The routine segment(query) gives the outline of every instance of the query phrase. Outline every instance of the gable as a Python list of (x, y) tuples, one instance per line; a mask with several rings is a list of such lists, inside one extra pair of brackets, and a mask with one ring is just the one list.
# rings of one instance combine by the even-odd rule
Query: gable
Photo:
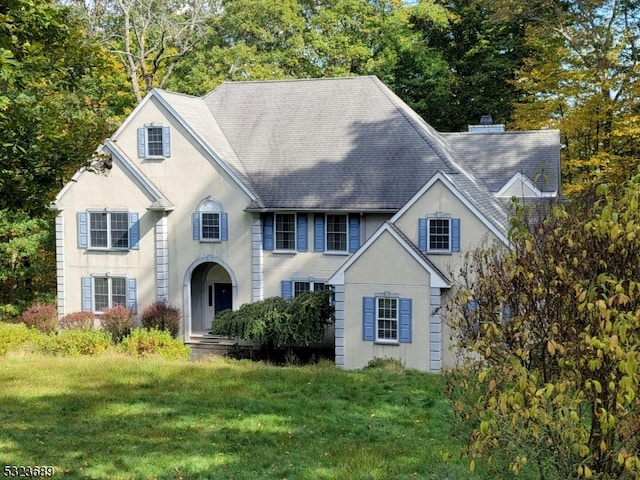
[[(464, 251), (480, 244), (487, 234), (508, 245), (507, 230), (508, 218), (504, 206), (496, 201), (490, 193), (480, 189), (466, 178), (455, 178), (438, 174), (429, 180), (417, 194), (401, 209), (394, 216), (391, 221), (417, 245), (419, 238), (418, 225), (419, 219), (437, 216), (460, 219), (461, 231), (462, 231), (460, 249)], [(474, 195), (470, 195), (466, 192), (462, 192), (453, 182), (457, 182), (469, 189), (476, 188)]]
[(557, 195), (557, 192), (541, 192), (534, 184), (531, 180), (521, 173), (517, 173), (496, 193), (496, 197), (505, 198), (510, 198), (514, 197), (521, 198), (532, 198), (553, 197)]
[(375, 283), (375, 278), (380, 278), (380, 283), (389, 283), (395, 276), (399, 283), (409, 284), (413, 281), (418, 284), (426, 278), (425, 273), (431, 280), (431, 286), (445, 288), (450, 286), (450, 281), (426, 258), (389, 222), (385, 222), (334, 274), (326, 283), (337, 285), (345, 284), (346, 273), (366, 280), (370, 283)]

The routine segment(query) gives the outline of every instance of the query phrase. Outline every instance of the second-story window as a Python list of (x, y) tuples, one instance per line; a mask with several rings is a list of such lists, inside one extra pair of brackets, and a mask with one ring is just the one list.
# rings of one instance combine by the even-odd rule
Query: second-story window
[(92, 248), (104, 248), (125, 249), (129, 248), (129, 216), (128, 212), (89, 212), (89, 234), (90, 242), (89, 246)]
[(275, 246), (276, 250), (295, 250), (296, 246), (296, 218), (295, 214), (275, 214), (275, 230), (276, 244)]
[(347, 215), (339, 214), (327, 214), (326, 219), (326, 250), (329, 251), (341, 251), (339, 252), (347, 251)]

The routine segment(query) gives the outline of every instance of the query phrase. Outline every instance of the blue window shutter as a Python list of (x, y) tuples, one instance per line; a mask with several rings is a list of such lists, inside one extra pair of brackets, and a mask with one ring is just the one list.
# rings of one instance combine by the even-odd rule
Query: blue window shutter
[(412, 299), (406, 298), (399, 298), (399, 342), (404, 343), (412, 343)]
[(135, 313), (137, 309), (137, 283), (135, 278), (126, 278), (126, 296), (127, 308), (131, 309)]
[(166, 126), (164, 127), (163, 128), (163, 156), (166, 157), (170, 157), (171, 155), (171, 146), (170, 131), (170, 127)]
[(319, 252), (323, 252), (325, 249), (325, 216), (322, 214), (316, 214), (314, 220), (314, 251)]
[(308, 240), (307, 213), (299, 213), (297, 215), (296, 236), (297, 234), (296, 245), (298, 251), (308, 251)]
[(78, 248), (84, 249), (88, 248), (88, 214), (85, 210), (85, 212), (77, 212), (77, 224), (78, 244)]
[(143, 159), (146, 155), (146, 128), (144, 127), (140, 127), (142, 128), (138, 128), (138, 157)]
[(293, 282), (284, 280), (282, 281), (281, 282), (281, 297), (286, 300), (292, 298), (293, 294)]
[(82, 277), (82, 311), (92, 311), (93, 307), (92, 296), (92, 281), (91, 277)]
[(200, 213), (195, 211), (192, 215), (193, 240), (200, 240)]
[(228, 239), (228, 216), (227, 212), (222, 212), (220, 215), (220, 230), (221, 240), (223, 241), (227, 241)]
[(460, 219), (454, 217), (451, 221), (451, 252), (460, 252)]
[(352, 253), (358, 250), (360, 246), (360, 218), (359, 214), (351, 214), (349, 217), (349, 252)]
[(418, 227), (418, 244), (419, 250), (423, 251), (427, 251), (427, 247), (428, 243), (427, 241), (428, 237), (427, 232), (427, 218), (421, 218), (417, 221), (419, 222)]
[(270, 251), (274, 249), (274, 217), (272, 213), (268, 213), (263, 216), (263, 249)]
[(363, 341), (375, 341), (375, 313), (376, 307), (375, 305), (376, 301), (375, 297), (363, 297)]
[(129, 249), (139, 249), (140, 232), (139, 221), (139, 214), (136, 212), (129, 212)]

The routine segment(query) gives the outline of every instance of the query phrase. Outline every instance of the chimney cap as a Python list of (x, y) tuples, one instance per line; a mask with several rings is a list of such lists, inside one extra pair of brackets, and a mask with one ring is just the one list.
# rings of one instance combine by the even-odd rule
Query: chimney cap
[(484, 114), (486, 115), (482, 115), (480, 121), (480, 125), (492, 125), (493, 123), (492, 116), (489, 114)]

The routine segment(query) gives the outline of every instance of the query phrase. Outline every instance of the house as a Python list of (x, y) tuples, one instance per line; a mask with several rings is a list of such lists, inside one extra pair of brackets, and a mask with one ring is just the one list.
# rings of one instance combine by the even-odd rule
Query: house
[(466, 251), (487, 238), (507, 242), (508, 214), (506, 203), (514, 195), (533, 200), (559, 195), (559, 133), (555, 131), (506, 132), (501, 125), (463, 133), (437, 133), (376, 77), (225, 83), (202, 98), (156, 90), (151, 91), (98, 151), (111, 160), (105, 175), (81, 169), (58, 195), (52, 207), (56, 210), (58, 314), (84, 310), (99, 311), (119, 303), (134, 309), (165, 300), (181, 308), (184, 341), (206, 334), (219, 311), (273, 296), (291, 297), (301, 292), (333, 287), (336, 310), (335, 343), (336, 363), (343, 368), (361, 368), (374, 357), (396, 357), (410, 367), (435, 372), (452, 363), (447, 332), (438, 309), (453, 284), (451, 273)]

